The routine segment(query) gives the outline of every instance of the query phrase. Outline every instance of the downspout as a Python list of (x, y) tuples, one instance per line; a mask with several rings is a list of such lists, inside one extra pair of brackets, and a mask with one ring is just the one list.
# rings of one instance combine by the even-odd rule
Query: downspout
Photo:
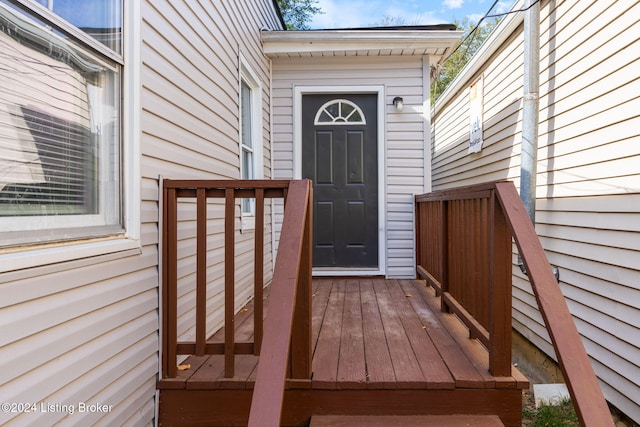
[[(521, 153), (520, 195), (528, 215), (535, 226), (537, 171), (538, 131), (539, 115), (539, 68), (540, 30), (539, 26), (540, 0), (528, 0), (524, 20), (524, 79), (523, 114)], [(517, 263), (523, 273), (527, 274), (524, 264), (519, 255)], [(559, 282), (559, 269), (552, 264), (552, 269), (557, 281)]]
[(524, 21), (524, 80), (523, 113), (521, 156), (520, 195), (531, 221), (535, 225), (536, 181), (537, 167), (539, 105), (539, 42), (540, 34), (539, 25), (540, 7), (539, 0), (528, 0)]

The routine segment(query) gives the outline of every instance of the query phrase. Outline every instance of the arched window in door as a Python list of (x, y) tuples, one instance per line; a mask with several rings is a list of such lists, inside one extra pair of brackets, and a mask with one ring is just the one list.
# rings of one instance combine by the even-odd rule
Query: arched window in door
[(358, 125), (358, 124), (365, 125), (366, 123), (365, 117), (361, 109), (357, 105), (350, 101), (345, 99), (335, 99), (330, 101), (329, 101), (320, 107), (315, 117), (314, 124), (317, 125), (339, 125), (343, 124)]

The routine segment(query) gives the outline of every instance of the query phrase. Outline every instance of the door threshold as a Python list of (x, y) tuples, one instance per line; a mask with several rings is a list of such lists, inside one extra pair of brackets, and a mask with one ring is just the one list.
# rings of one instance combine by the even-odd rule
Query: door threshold
[(315, 277), (332, 276), (377, 276), (384, 275), (384, 271), (377, 267), (373, 268), (348, 268), (326, 267), (314, 267), (311, 274)]

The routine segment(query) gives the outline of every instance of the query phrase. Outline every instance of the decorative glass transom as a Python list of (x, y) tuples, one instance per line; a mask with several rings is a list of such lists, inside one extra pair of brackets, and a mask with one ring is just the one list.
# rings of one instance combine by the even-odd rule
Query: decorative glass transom
[(334, 99), (324, 104), (317, 112), (314, 123), (315, 125), (354, 124), (366, 124), (365, 116), (362, 111), (357, 105), (350, 101), (345, 99)]

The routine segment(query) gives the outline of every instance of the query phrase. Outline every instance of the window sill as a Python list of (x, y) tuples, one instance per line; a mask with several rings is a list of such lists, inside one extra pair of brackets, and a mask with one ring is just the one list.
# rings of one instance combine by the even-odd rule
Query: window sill
[(0, 273), (6, 273), (54, 264), (116, 253), (121, 253), (123, 257), (141, 253), (141, 246), (139, 240), (123, 238), (111, 238), (109, 239), (94, 240), (82, 242), (62, 243), (43, 246), (39, 246), (23, 248), (18, 251), (0, 251)]

